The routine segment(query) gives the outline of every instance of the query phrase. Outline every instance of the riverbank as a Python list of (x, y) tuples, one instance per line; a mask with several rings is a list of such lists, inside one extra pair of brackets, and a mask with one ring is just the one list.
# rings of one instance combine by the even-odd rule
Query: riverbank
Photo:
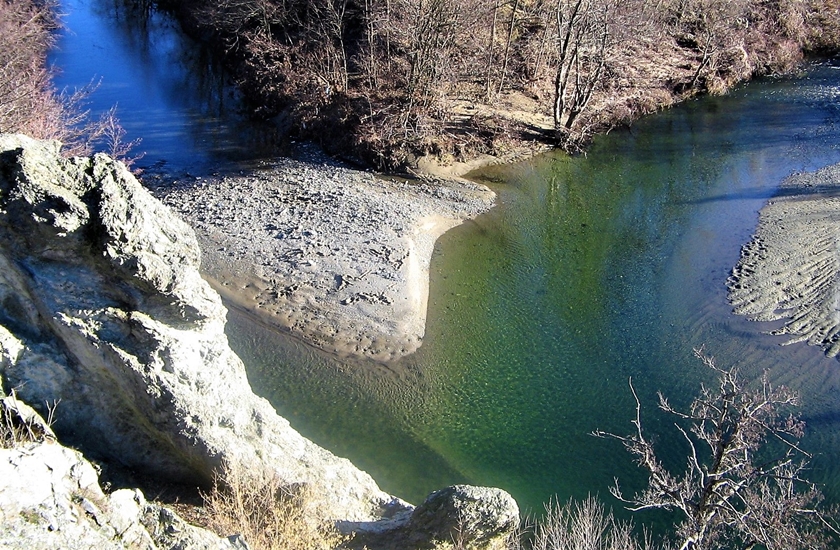
[(176, 2), (161, 0), (158, 5), (173, 12), (188, 33), (216, 50), (255, 117), (269, 121), (282, 133), (317, 142), (331, 153), (386, 172), (417, 168), (420, 159), (431, 157), (442, 166), (469, 161), (487, 154), (504, 159), (517, 152), (551, 145), (580, 152), (593, 135), (633, 123), (641, 117), (700, 94), (721, 94), (756, 76), (791, 73), (808, 54), (835, 54), (840, 46), (840, 20), (836, 10), (816, 0), (780, 2), (700, 0), (651, 3), (637, 0), (616, 4), (595, 0), (584, 3), (513, 3), (453, 1), (429, 6), (413, 2), (349, 4), (338, 10), (332, 3), (319, 1), (263, 5), (252, 0), (227, 5), (200, 0)]
[(387, 361), (412, 353), (420, 346), (424, 335), (429, 287), (429, 267), (436, 239), (447, 230), (490, 209), (495, 195), (488, 188), (463, 180), (426, 177), (415, 180), (388, 180), (338, 165), (322, 156), (308, 161), (277, 159), (248, 172), (215, 176), (147, 179), (157, 197), (184, 217), (196, 231), (202, 251), (204, 275), (231, 304), (315, 346), (335, 354)]
[(840, 351), (840, 318), (837, 311), (840, 298), (840, 254), (838, 250), (838, 229), (840, 225), (840, 163), (809, 173), (796, 174), (785, 181), (776, 197), (761, 210), (759, 224), (751, 241), (743, 247), (740, 259), (728, 281), (729, 299), (738, 314), (745, 315), (756, 321), (783, 323), (780, 327), (773, 329), (771, 334), (787, 337), (786, 344), (804, 341), (822, 348), (829, 357), (837, 356)]

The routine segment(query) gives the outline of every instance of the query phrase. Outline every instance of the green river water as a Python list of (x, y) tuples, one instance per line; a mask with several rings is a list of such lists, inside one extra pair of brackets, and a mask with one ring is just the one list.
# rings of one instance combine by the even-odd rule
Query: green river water
[[(681, 466), (685, 451), (670, 423), (657, 415), (655, 393), (660, 389), (677, 404), (686, 404), (709, 375), (691, 353), (701, 345), (723, 365), (736, 365), (753, 378), (766, 369), (774, 382), (790, 384), (800, 390), (808, 433), (802, 445), (815, 454), (813, 474), (833, 501), (840, 500), (840, 363), (803, 344), (781, 347), (780, 339), (762, 334), (773, 326), (735, 317), (726, 301), (725, 280), (756, 225), (758, 211), (787, 175), (840, 161), (840, 68), (824, 61), (796, 78), (759, 81), (723, 97), (694, 100), (598, 139), (585, 157), (546, 154), (525, 162), (485, 169), (471, 177), (492, 187), (499, 196), (494, 210), (445, 234), (438, 242), (433, 260), (426, 339), (419, 352), (393, 365), (339, 361), (231, 312), (228, 333), (232, 345), (246, 361), (251, 384), (305, 435), (369, 472), (385, 490), (417, 504), (431, 491), (456, 482), (498, 486), (511, 492), (525, 510), (539, 511), (547, 500), (599, 494), (608, 505), (618, 505), (606, 492), (617, 475), (630, 491), (645, 481), (618, 443), (590, 437), (592, 429), (630, 432), (634, 406), (627, 382), (631, 376), (644, 406), (647, 425), (669, 463)], [(101, 111), (117, 102), (131, 139), (142, 136), (148, 155), (140, 165), (195, 171), (258, 150), (271, 139), (249, 130), (222, 75), (165, 17), (153, 12), (140, 26), (111, 2), (66, 1), (69, 28), (52, 60), (64, 70), (58, 85), (77, 85), (102, 78), (91, 108)]]
[(686, 452), (672, 426), (656, 415), (657, 390), (685, 405), (710, 374), (692, 354), (701, 345), (723, 365), (736, 365), (750, 378), (768, 369), (772, 380), (799, 388), (809, 431), (805, 445), (816, 453), (814, 473), (831, 497), (840, 498), (840, 393), (840, 363), (803, 344), (781, 347), (781, 339), (761, 334), (772, 327), (732, 315), (724, 283), (755, 227), (758, 211), (786, 175), (840, 161), (836, 101), (840, 72), (826, 63), (799, 80), (764, 81), (736, 90), (731, 96), (693, 101), (598, 140), (585, 157), (546, 154), (526, 162), (491, 168), (472, 175), (498, 192), (498, 206), (489, 213), (444, 235), (433, 259), (427, 335), (421, 351), (395, 365), (344, 364), (260, 330), (233, 313), (230, 340), (250, 364), (251, 381), (304, 433), (370, 472), (385, 489), (416, 503), (433, 489), (457, 482), (499, 486), (511, 491), (524, 508), (539, 511), (546, 500), (600, 494), (608, 504), (617, 504), (607, 493), (615, 475), (632, 491), (645, 481), (619, 444), (588, 435), (598, 428), (628, 434), (635, 408), (627, 381), (632, 377), (666, 460), (681, 466)]

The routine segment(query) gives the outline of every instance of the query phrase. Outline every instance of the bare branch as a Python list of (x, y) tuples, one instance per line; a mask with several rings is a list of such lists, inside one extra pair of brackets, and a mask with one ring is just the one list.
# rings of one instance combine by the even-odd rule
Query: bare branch
[[(624, 436), (598, 431), (595, 435), (620, 441), (649, 475), (647, 488), (629, 499), (622, 494), (617, 479), (609, 491), (632, 511), (657, 508), (679, 510), (684, 516), (677, 529), (677, 546), (686, 550), (700, 550), (716, 547), (716, 541), (724, 540), (736, 547), (751, 548), (759, 544), (769, 550), (811, 548), (823, 542), (827, 529), (825, 516), (817, 510), (822, 497), (818, 489), (801, 476), (811, 456), (800, 447), (797, 440), (802, 434), (803, 423), (788, 409), (797, 403), (797, 395), (783, 387), (775, 388), (764, 374), (758, 388), (749, 388), (740, 381), (736, 369), (722, 369), (700, 349), (695, 354), (719, 379), (714, 391), (704, 385), (686, 412), (676, 410), (662, 394), (658, 394), (660, 409), (678, 419), (675, 427), (689, 446), (686, 469), (676, 477), (667, 471), (658, 459), (654, 449), (643, 433), (640, 401), (631, 379), (629, 384), (636, 406), (633, 435)], [(783, 450), (774, 453), (766, 446), (769, 440), (782, 442)], [(765, 459), (759, 464), (756, 456), (761, 456)]]

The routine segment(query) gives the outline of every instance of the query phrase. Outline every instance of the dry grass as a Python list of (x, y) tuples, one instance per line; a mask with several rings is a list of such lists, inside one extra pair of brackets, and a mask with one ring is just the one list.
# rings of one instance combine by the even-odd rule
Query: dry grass
[(570, 501), (563, 505), (556, 501), (549, 502), (546, 506), (546, 515), (534, 525), (532, 541), (528, 548), (537, 550), (653, 550), (652, 542), (646, 537), (640, 542), (635, 535), (632, 524), (617, 520), (598, 500), (591, 496), (580, 502)]
[(17, 399), (15, 391), (13, 389), (10, 395), (0, 399), (0, 448), (13, 448), (27, 443), (43, 441), (55, 437), (50, 427), (57, 403), (47, 407), (50, 415), (46, 421), (32, 409)]
[(325, 550), (337, 547), (344, 539), (334, 526), (319, 519), (319, 507), (312, 488), (306, 485), (285, 485), (272, 472), (258, 471), (246, 471), (244, 467), (227, 465), (209, 493), (202, 495), (204, 502), (204, 518), (207, 527), (221, 536), (240, 534), (253, 550)]

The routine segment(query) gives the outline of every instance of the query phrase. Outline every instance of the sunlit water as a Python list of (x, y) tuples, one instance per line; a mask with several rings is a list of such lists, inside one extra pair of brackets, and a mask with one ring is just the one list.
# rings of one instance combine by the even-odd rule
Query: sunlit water
[[(538, 510), (546, 500), (600, 494), (608, 504), (617, 505), (606, 492), (617, 475), (630, 492), (644, 481), (618, 443), (591, 437), (593, 429), (629, 433), (635, 406), (627, 383), (631, 377), (645, 408), (643, 414), (668, 463), (682, 466), (685, 450), (670, 421), (657, 416), (655, 394), (658, 389), (683, 406), (709, 376), (691, 352), (701, 345), (723, 366), (736, 365), (750, 378), (767, 369), (773, 381), (799, 389), (808, 430), (803, 446), (815, 454), (813, 475), (833, 500), (840, 499), (840, 363), (803, 344), (780, 347), (780, 339), (762, 334), (773, 326), (735, 317), (726, 301), (725, 280), (756, 225), (758, 211), (787, 175), (840, 161), (839, 70), (826, 62), (793, 79), (767, 80), (738, 89), (727, 97), (695, 100), (597, 140), (587, 156), (544, 155), (527, 162), (488, 169), (474, 176), (498, 192), (498, 205), (493, 211), (446, 234), (439, 242), (433, 262), (427, 334), (421, 351), (393, 365), (341, 362), (231, 312), (229, 340), (246, 361), (252, 385), (304, 434), (371, 473), (384, 489), (416, 503), (432, 490), (459, 481), (508, 489), (526, 509)], [(143, 136), (151, 158), (179, 170), (200, 158), (213, 164), (236, 156), (236, 149), (216, 144), (236, 143), (242, 129), (212, 114), (221, 97), (193, 94), (193, 83), (207, 80), (192, 62), (195, 47), (155, 35), (173, 32), (165, 18), (153, 15), (149, 38), (129, 25), (115, 25), (107, 9), (85, 11), (71, 0), (70, 28), (78, 34), (97, 33), (89, 52), (82, 46), (56, 57), (68, 79), (85, 83), (94, 73), (104, 79), (93, 99), (100, 105), (116, 102), (133, 136)], [(130, 66), (105, 74), (95, 54), (101, 48)], [(144, 85), (144, 93), (121, 95)]]

